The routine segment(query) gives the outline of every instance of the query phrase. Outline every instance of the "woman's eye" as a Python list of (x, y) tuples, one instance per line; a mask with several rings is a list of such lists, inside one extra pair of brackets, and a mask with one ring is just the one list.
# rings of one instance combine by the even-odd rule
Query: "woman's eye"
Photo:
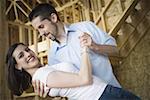
[(21, 58), (25, 55), (21, 54), (20, 53), (19, 58)]
[(28, 52), (31, 50), (28, 48), (26, 48), (25, 51)]

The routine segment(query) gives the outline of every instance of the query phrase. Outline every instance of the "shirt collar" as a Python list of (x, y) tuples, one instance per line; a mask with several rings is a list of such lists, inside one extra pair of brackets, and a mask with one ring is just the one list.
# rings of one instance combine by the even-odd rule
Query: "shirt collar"
[(71, 29), (70, 25), (68, 24), (64, 24), (64, 28), (65, 32), (67, 35), (68, 37), (68, 34), (72, 32), (77, 32), (75, 30)]
[(55, 42), (56, 46), (56, 51), (60, 49), (61, 48), (62, 48), (67, 45), (68, 41), (68, 37), (71, 32), (75, 32), (76, 31), (71, 29), (69, 24), (64, 24), (64, 27), (65, 33), (67, 36), (64, 42), (60, 44), (59, 44)]

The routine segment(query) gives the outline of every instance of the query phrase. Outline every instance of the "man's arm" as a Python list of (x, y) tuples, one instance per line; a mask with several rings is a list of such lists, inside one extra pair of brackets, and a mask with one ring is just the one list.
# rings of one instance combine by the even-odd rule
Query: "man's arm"
[(83, 35), (79, 37), (80, 39), (81, 47), (85, 46), (89, 46), (87, 47), (89, 48), (96, 53), (110, 56), (118, 56), (119, 54), (118, 48), (115, 46), (111, 45), (107, 45), (103, 44), (105, 45), (97, 44), (93, 41), (91, 36), (87, 33), (84, 33)]

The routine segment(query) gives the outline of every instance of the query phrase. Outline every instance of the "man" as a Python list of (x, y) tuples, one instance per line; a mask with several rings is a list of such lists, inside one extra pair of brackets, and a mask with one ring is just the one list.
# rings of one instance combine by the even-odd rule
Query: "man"
[[(81, 51), (81, 47), (86, 46), (88, 46), (92, 65), (93, 69), (93, 75), (94, 75), (102, 79), (113, 86), (120, 87), (120, 85), (116, 79), (113, 73), (111, 65), (109, 60), (108, 57), (109, 56), (117, 55), (118, 53), (118, 48), (117, 50), (115, 39), (106, 33), (99, 29), (96, 25), (89, 21), (80, 22), (69, 25), (68, 26), (64, 24), (60, 21), (59, 17), (55, 8), (48, 4), (40, 4), (36, 7), (35, 7), (29, 15), (29, 18), (31, 22), (33, 27), (39, 31), (41, 36), (44, 36), (54, 41), (54, 42), (51, 47), (48, 56), (48, 64), (51, 65), (56, 64), (60, 62), (70, 62), (74, 64), (77, 68), (80, 68), (80, 59), (81, 61), (80, 55)], [(36, 88), (38, 87), (37, 85)]]

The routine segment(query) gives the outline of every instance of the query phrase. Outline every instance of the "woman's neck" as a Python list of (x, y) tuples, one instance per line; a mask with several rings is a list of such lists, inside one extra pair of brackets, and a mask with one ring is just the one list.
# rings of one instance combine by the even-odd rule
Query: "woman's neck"
[(33, 68), (29, 69), (27, 69), (27, 71), (32, 77), (36, 71), (40, 68), (44, 66), (40, 64), (40, 65), (37, 66)]

